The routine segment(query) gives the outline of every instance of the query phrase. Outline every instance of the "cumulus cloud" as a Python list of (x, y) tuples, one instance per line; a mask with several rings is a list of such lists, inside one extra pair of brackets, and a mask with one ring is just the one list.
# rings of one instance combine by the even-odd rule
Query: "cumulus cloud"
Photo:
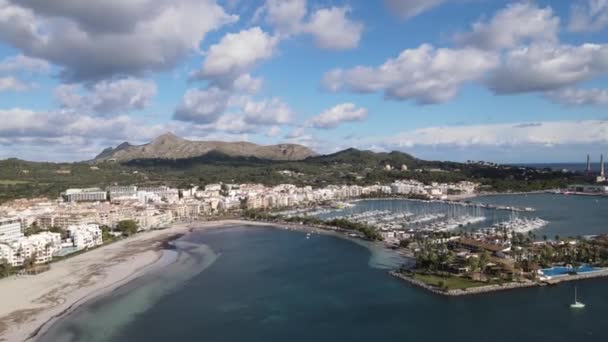
[(104, 118), (84, 115), (78, 112), (64, 110), (54, 111), (35, 111), (19, 108), (0, 110), (0, 121), (4, 124), (0, 125), (0, 135), (5, 138), (36, 139), (78, 137), (86, 137), (111, 140), (131, 138), (136, 140), (150, 138), (162, 131), (154, 126), (144, 124), (126, 115), (109, 118)]
[(496, 67), (499, 63), (499, 59), (496, 54), (471, 48), (458, 49), (436, 48), (426, 43), (417, 48), (404, 50), (397, 58), (387, 60), (384, 64), (377, 67), (358, 66), (351, 69), (335, 69), (325, 74), (322, 82), (326, 88), (332, 91), (350, 90), (363, 93), (384, 92), (386, 98), (398, 100), (413, 100), (419, 104), (431, 104), (447, 102), (456, 96), (460, 87), (467, 82), (481, 79), (488, 71)]
[(261, 78), (257, 78), (253, 77), (249, 74), (243, 74), (236, 79), (233, 84), (233, 89), (237, 91), (251, 94), (255, 94), (261, 89), (263, 85), (263, 81)]
[(31, 88), (31, 86), (16, 78), (11, 76), (7, 76), (9, 77), (0, 77), (0, 92), (11, 91), (23, 91), (27, 90)]
[(188, 121), (205, 124), (214, 122), (223, 114), (227, 107), (230, 96), (229, 92), (216, 87), (203, 90), (199, 89), (191, 89), (186, 92), (181, 103), (176, 110), (174, 114), (174, 119), (182, 121)]
[(18, 72), (41, 73), (46, 73), (50, 71), (50, 64), (43, 60), (35, 58), (28, 57), (23, 55), (17, 55), (6, 58), (0, 62), (0, 73), (14, 73)]
[(608, 72), (608, 49), (607, 45), (585, 44), (579, 46), (561, 45), (535, 45), (512, 50), (507, 53), (501, 66), (489, 77), (487, 84), (496, 94), (508, 94), (541, 91), (549, 91), (568, 86), (597, 77)]
[(279, 37), (285, 38), (293, 35), (307, 33), (313, 36), (318, 47), (326, 49), (341, 50), (354, 48), (358, 46), (364, 27), (362, 23), (348, 18), (351, 9), (347, 7), (336, 7), (320, 8), (309, 14), (306, 0), (267, 0), (264, 4), (257, 12), (257, 16), (264, 15), (267, 23), (273, 26), (275, 31)]
[(131, 78), (111, 81), (101, 81), (95, 84), (89, 89), (83, 89), (77, 85), (60, 85), (55, 90), (55, 98), (63, 108), (95, 113), (99, 115), (111, 115), (131, 112), (129, 111), (140, 110), (148, 107), (157, 92), (156, 84), (152, 81), (142, 80)]
[(573, 32), (593, 32), (601, 30), (608, 26), (608, 0), (588, 0), (584, 1), (580, 0), (579, 2), (572, 5), (569, 25), (568, 29)]
[(444, 0), (384, 0), (385, 4), (389, 7), (390, 10), (398, 16), (404, 19), (411, 18), (440, 5), (446, 1)]
[(25, 158), (36, 160), (49, 160), (68, 161), (90, 159), (104, 148), (128, 140), (134, 142), (145, 142), (162, 133), (167, 131), (166, 125), (154, 125), (126, 115), (110, 117), (89, 116), (78, 112), (69, 110), (37, 111), (20, 108), (0, 109), (0, 156)]
[(608, 89), (600, 89), (596, 88), (590, 89), (566, 88), (546, 93), (546, 95), (551, 101), (566, 105), (600, 105), (604, 106), (608, 105)]
[(313, 13), (308, 24), (306, 26), (305, 31), (310, 33), (315, 37), (316, 45), (325, 49), (332, 49), (337, 50), (354, 48), (358, 46), (363, 29), (363, 24), (349, 20), (347, 16), (349, 9), (345, 7), (331, 7), (333, 8), (320, 9)]
[(342, 103), (331, 108), (312, 118), (309, 123), (312, 127), (325, 129), (336, 128), (341, 124), (347, 122), (351, 122), (362, 121), (366, 119), (368, 114), (368, 110), (364, 108), (360, 108), (352, 103)]
[(236, 16), (229, 15), (213, 0), (169, 0), (107, 1), (95, 0), (83, 2), (69, 0), (47, 1), (21, 0), (0, 0), (0, 40), (5, 42), (22, 51), (24, 55), (45, 60), (62, 67), (61, 75), (69, 81), (88, 81), (108, 78), (113, 76), (140, 75), (148, 71), (164, 70), (172, 67), (190, 52), (196, 50), (207, 33), (236, 20)]
[(265, 12), (266, 14), (266, 21), (273, 26), (278, 34), (282, 36), (287, 36), (293, 34), (298, 33), (302, 30), (303, 22), (307, 14), (307, 5), (306, 0), (266, 0), (265, 4), (260, 8), (258, 13)]
[(511, 4), (497, 12), (492, 19), (486, 22), (482, 21), (475, 22), (472, 26), (471, 32), (456, 34), (455, 39), (460, 45), (476, 47), (484, 49), (494, 49), (513, 48), (524, 42), (536, 42), (553, 43), (558, 41), (558, 34), (560, 19), (555, 15), (550, 7), (541, 8), (534, 4), (529, 2)]
[(293, 120), (294, 114), (289, 106), (278, 98), (273, 98), (269, 100), (255, 101), (247, 100), (242, 108), (245, 122), (257, 125), (273, 125), (288, 124)]
[(210, 80), (224, 86), (230, 85), (237, 79), (250, 71), (260, 62), (273, 56), (278, 42), (278, 38), (270, 36), (259, 27), (254, 27), (240, 32), (227, 34), (216, 44), (212, 45), (206, 53), (206, 57), (201, 70), (195, 76), (196, 78)]
[(278, 98), (255, 100), (250, 96), (246, 95), (233, 94), (230, 90), (226, 90), (216, 87), (205, 89), (191, 89), (186, 92), (181, 103), (175, 111), (174, 116), (176, 120), (198, 124), (207, 124), (209, 129), (228, 131), (250, 132), (256, 130), (262, 126), (266, 126), (290, 124), (294, 118), (294, 113), (288, 105)]

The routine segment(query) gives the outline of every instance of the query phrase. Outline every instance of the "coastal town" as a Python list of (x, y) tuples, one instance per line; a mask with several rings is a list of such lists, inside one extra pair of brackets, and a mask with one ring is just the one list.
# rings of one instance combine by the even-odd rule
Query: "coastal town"
[(68, 189), (57, 199), (21, 199), (8, 202), (0, 206), (0, 260), (12, 267), (18, 267), (49, 263), (54, 257), (66, 255), (103, 244), (104, 237), (121, 236), (124, 232), (119, 227), (122, 222), (135, 222), (137, 231), (166, 228), (174, 223), (210, 219), (240, 212), (244, 210), (267, 210), (294, 207), (308, 207), (320, 204), (357, 198), (374, 194), (385, 195), (414, 195), (446, 199), (448, 192), (472, 195), (477, 185), (467, 182), (452, 184), (432, 184), (428, 186), (413, 180), (385, 186), (333, 186), (317, 189), (286, 184), (270, 187), (259, 184), (210, 184), (202, 188), (177, 189), (165, 186), (149, 187), (125, 186), (113, 186), (106, 188)]
[[(475, 196), (480, 184), (469, 182), (425, 184), (414, 180), (405, 179), (386, 185), (360, 186), (330, 186), (314, 189), (310, 186), (301, 187), (291, 184), (268, 186), (260, 184), (235, 184), (219, 183), (184, 189), (171, 188), (167, 186), (139, 187), (132, 185), (101, 188), (67, 189), (56, 199), (43, 198), (14, 200), (0, 206), (0, 263), (3, 275), (46, 271), (53, 260), (83, 252), (139, 232), (165, 229), (175, 224), (243, 217), (247, 219), (289, 225), (297, 225), (341, 232), (351, 237), (377, 241), (388, 248), (395, 249), (411, 261), (391, 274), (439, 293), (476, 293), (470, 289), (493, 288), (506, 283), (512, 286), (529, 286), (549, 283), (583, 273), (597, 275), (608, 262), (608, 241), (604, 237), (568, 238), (536, 236), (535, 232), (549, 222), (533, 216), (535, 209), (527, 207), (499, 206), (471, 202), (466, 199)], [(351, 210), (357, 202), (365, 199), (382, 200), (407, 199), (413, 203), (421, 202), (425, 209), (405, 211), (377, 210)], [(504, 213), (490, 222), (490, 217), (495, 211)], [(434, 204), (439, 204), (438, 210), (427, 209)]]

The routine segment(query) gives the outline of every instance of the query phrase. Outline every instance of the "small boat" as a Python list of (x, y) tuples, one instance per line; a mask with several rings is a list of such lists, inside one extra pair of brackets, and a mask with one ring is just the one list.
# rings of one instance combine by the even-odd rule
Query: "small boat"
[(575, 285), (575, 292), (574, 299), (574, 303), (570, 305), (570, 308), (576, 309), (580, 309), (585, 308), (585, 304), (581, 302), (578, 301), (577, 296), (577, 288)]

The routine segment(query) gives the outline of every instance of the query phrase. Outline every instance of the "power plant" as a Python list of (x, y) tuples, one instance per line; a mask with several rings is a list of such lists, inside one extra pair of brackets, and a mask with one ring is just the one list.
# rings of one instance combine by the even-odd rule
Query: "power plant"
[[(596, 182), (599, 183), (606, 182), (605, 167), (604, 157), (602, 153), (600, 156), (600, 169), (599, 173), (596, 177)], [(589, 153), (587, 156), (587, 160), (586, 173), (589, 176), (593, 175), (592, 174), (592, 170), (590, 158)]]

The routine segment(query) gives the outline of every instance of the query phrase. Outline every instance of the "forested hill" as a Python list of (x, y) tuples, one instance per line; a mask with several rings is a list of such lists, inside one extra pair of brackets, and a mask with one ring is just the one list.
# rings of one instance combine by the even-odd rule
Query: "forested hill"
[[(71, 187), (103, 187), (114, 184), (128, 184), (143, 185), (162, 184), (181, 187), (219, 182), (230, 182), (239, 183), (252, 182), (270, 185), (284, 183), (291, 183), (299, 185), (325, 186), (331, 184), (387, 184), (399, 179), (414, 179), (426, 182), (451, 182), (467, 180), (483, 183), (486, 190), (501, 191), (520, 191), (553, 188), (586, 180), (579, 175), (510, 166), (499, 166), (422, 160), (401, 152), (378, 153), (350, 148), (336, 153), (310, 157), (299, 161), (261, 159), (254, 157), (234, 157), (218, 151), (212, 151), (200, 157), (177, 159), (135, 159), (127, 162), (71, 163), (41, 163), (10, 159), (0, 161), (0, 201), (23, 197), (47, 196), (56, 197), (64, 190)], [(393, 170), (386, 170), (386, 165), (392, 166)], [(401, 170), (402, 165), (407, 166), (407, 170)]]

